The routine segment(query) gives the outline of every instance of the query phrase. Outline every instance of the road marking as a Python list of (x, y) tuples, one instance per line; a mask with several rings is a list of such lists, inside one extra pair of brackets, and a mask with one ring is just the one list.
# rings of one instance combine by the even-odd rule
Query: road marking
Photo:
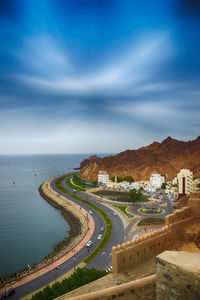
[(99, 255), (101, 256), (105, 254), (105, 251), (101, 253), (103, 254)]
[(111, 252), (108, 257), (109, 257), (113, 254)]

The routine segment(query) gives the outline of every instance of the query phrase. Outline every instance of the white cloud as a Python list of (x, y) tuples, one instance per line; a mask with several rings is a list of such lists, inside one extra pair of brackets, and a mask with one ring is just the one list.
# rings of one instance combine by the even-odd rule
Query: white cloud
[(49, 35), (34, 35), (26, 38), (24, 42), (24, 46), (22, 50), (17, 53), (17, 58), (20, 60), (22, 68), (25, 68), (26, 72), (36, 74), (38, 74), (34, 76), (43, 76), (40, 78), (55, 78), (59, 73), (61, 77), (68, 72), (72, 70), (72, 66), (66, 50), (59, 41), (56, 40)]
[[(150, 78), (155, 69), (160, 61), (170, 55), (171, 51), (169, 39), (167, 34), (161, 33), (163, 34), (154, 35), (146, 37), (138, 41), (138, 43), (133, 45), (118, 57), (113, 56), (104, 68), (100, 70), (94, 69), (92, 73), (85, 72), (82, 76), (78, 71), (76, 75), (68, 74), (64, 74), (61, 72), (55, 72), (54, 76), (51, 77), (47, 76), (40, 76), (19, 74), (18, 76), (23, 82), (41, 89), (48, 93), (77, 94), (77, 95), (94, 93), (101, 94), (108, 94), (113, 93), (117, 95), (121, 90), (125, 91), (130, 85), (133, 91), (136, 86), (145, 79)], [(46, 58), (48, 63), (53, 60), (52, 53), (56, 53), (56, 57), (61, 57), (61, 66), (64, 59), (59, 53), (60, 52), (53, 50), (57, 47), (52, 47), (47, 43), (47, 50), (45, 47), (39, 48), (42, 53), (41, 68), (45, 66)], [(153, 87), (145, 87), (149, 89)]]
[[(114, 108), (114, 113), (118, 112), (120, 117), (112, 120), (102, 120), (99, 116), (95, 121), (68, 114), (65, 119), (54, 118), (54, 116), (46, 118), (45, 114), (42, 119), (39, 107), (26, 109), (16, 109), (0, 111), (0, 128), (4, 128), (0, 132), (1, 147), (0, 154), (25, 153), (29, 154), (34, 153), (89, 153), (112, 152), (119, 152), (128, 149), (135, 149), (141, 146), (147, 145), (154, 140), (163, 140), (167, 135), (171, 135), (176, 138), (185, 139), (193, 138), (199, 134), (199, 125), (194, 127), (193, 122), (198, 120), (199, 112), (194, 110), (189, 115), (187, 111), (181, 113), (180, 108), (174, 105), (153, 102), (155, 103), (143, 103), (132, 105), (123, 104)], [(132, 118), (133, 122), (128, 122), (122, 123), (123, 114), (127, 120)]]

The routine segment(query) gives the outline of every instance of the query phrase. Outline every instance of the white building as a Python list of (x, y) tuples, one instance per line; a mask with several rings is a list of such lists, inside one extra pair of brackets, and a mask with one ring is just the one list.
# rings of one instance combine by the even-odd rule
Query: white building
[(178, 182), (178, 192), (179, 194), (183, 194), (190, 195), (190, 193), (193, 187), (193, 174), (190, 170), (186, 169), (181, 169), (179, 173), (177, 174)]
[(150, 178), (150, 182), (153, 187), (157, 188), (161, 188), (163, 182), (164, 183), (165, 181), (165, 177), (160, 175), (161, 174), (152, 174)]
[(121, 183), (120, 181), (120, 186), (125, 189), (129, 188), (130, 184), (130, 183), (126, 181), (122, 181)]
[(173, 185), (178, 184), (178, 179), (179, 178), (175, 177), (172, 182)]
[(109, 173), (108, 175), (106, 171), (99, 171), (98, 178), (98, 183), (100, 184), (101, 183), (106, 184), (109, 180)]

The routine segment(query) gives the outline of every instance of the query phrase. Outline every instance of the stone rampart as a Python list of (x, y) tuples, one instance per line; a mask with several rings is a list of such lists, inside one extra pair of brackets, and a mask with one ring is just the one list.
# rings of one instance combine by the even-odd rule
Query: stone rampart
[(150, 276), (140, 279), (108, 288), (99, 290), (100, 291), (93, 292), (83, 295), (77, 296), (70, 298), (66, 295), (68, 294), (62, 296), (58, 298), (55, 299), (60, 300), (66, 300), (64, 299), (73, 300), (109, 300), (113, 299), (128, 300), (151, 300), (155, 299), (156, 291), (156, 276), (155, 274)]
[(192, 210), (192, 213), (195, 219), (198, 219), (196, 220), (200, 221), (200, 213), (199, 215), (200, 209), (200, 191), (198, 190), (196, 190), (192, 192), (189, 199), (188, 200), (188, 206), (190, 206)]
[(147, 259), (155, 256), (168, 249), (171, 249), (177, 240), (179, 240), (182, 236), (183, 228), (187, 225), (192, 222), (191, 207), (186, 207), (170, 215), (165, 218), (166, 224), (163, 228), (154, 232), (145, 235), (137, 239), (112, 248), (112, 263), (113, 273), (116, 274), (133, 268), (137, 264)]
[(181, 251), (182, 252), (170, 251), (166, 251), (156, 257), (156, 300), (171, 299), (180, 299), (184, 300), (193, 299), (200, 299), (200, 262), (200, 253), (192, 253)]

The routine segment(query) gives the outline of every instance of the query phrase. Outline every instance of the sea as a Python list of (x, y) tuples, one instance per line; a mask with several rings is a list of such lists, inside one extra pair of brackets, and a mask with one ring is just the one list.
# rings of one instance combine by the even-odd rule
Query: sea
[(52, 251), (54, 245), (69, 235), (69, 225), (58, 210), (53, 207), (39, 195), (38, 187), (46, 180), (60, 174), (65, 174), (74, 170), (74, 168), (79, 167), (82, 160), (90, 155), (88, 154), (81, 154), (79, 155), (0, 155), (0, 277), (20, 270), (28, 266), (37, 263)]

